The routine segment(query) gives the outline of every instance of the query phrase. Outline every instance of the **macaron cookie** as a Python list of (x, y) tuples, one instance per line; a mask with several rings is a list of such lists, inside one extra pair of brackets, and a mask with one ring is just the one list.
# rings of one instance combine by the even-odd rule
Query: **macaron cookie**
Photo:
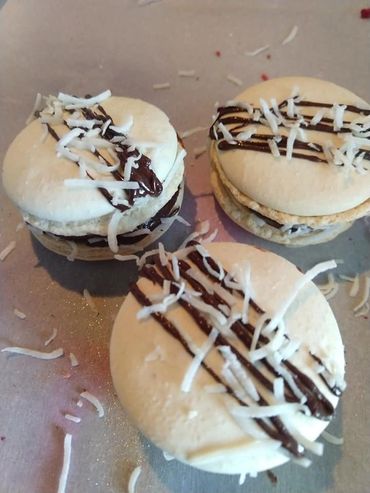
[(317, 274), (336, 265), (333, 261), (321, 263), (303, 275), (292, 263), (279, 256), (244, 244), (230, 243), (191, 244), (174, 254), (160, 251), (154, 262), (143, 267), (138, 280), (127, 296), (114, 323), (110, 348), (110, 364), (114, 386), (121, 402), (131, 419), (144, 434), (166, 453), (191, 466), (215, 473), (254, 475), (292, 460), (304, 466), (309, 466), (311, 453), (323, 454), (323, 445), (315, 441), (330, 422), (344, 387), (344, 349), (336, 320), (325, 298), (311, 280)]
[(286, 77), (266, 81), (249, 88), (234, 99), (219, 108), (209, 133), (209, 154), (212, 167), (211, 180), (216, 199), (228, 216), (240, 226), (258, 236), (279, 243), (295, 246), (301, 246), (324, 242), (332, 239), (350, 227), (353, 221), (370, 213), (370, 106), (363, 100), (348, 90), (326, 81), (304, 77)]
[(39, 94), (33, 113), (35, 117), (20, 133), (11, 144), (5, 157), (3, 171), (3, 182), (5, 190), (12, 201), (16, 204), (33, 235), (46, 247), (59, 254), (85, 260), (103, 260), (112, 258), (116, 254), (130, 254), (141, 250), (161, 236), (169, 227), (180, 209), (183, 193), (184, 158), (186, 154), (169, 119), (160, 109), (142, 100), (112, 96), (109, 90), (94, 97), (79, 98), (61, 93), (56, 97), (43, 98)]

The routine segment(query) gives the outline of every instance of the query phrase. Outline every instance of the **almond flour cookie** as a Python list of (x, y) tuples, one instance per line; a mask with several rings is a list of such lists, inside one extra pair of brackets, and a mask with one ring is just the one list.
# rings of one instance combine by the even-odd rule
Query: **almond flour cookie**
[(304, 245), (328, 241), (350, 227), (353, 221), (370, 213), (370, 106), (348, 90), (331, 83), (317, 79), (300, 77), (288, 77), (279, 79), (273, 79), (249, 88), (234, 100), (219, 108), (209, 134), (210, 140), (209, 152), (212, 167), (211, 180), (216, 199), (231, 219), (247, 230), (263, 238), (289, 245)]
[(128, 254), (140, 250), (158, 238), (171, 224), (180, 208), (183, 194), (184, 150), (179, 143), (176, 132), (163, 112), (152, 105), (141, 100), (112, 96), (109, 90), (94, 97), (79, 98), (61, 93), (56, 97), (38, 98), (36, 117), (14, 140), (5, 157), (3, 173), (4, 188), (9, 196), (19, 208), (24, 219), (34, 236), (49, 249), (57, 253), (85, 260), (102, 260), (112, 258), (115, 253)]
[(329, 423), (344, 387), (344, 350), (336, 320), (324, 296), (310, 280), (321, 271), (336, 266), (334, 262), (320, 264), (304, 275), (293, 264), (274, 254), (245, 245), (232, 243), (214, 243), (206, 246), (193, 242), (188, 247), (174, 254), (161, 251), (153, 264), (144, 266), (138, 281), (126, 298), (115, 321), (111, 340), (110, 355), (112, 378), (119, 398), (132, 420), (148, 438), (170, 455), (187, 464), (210, 472), (253, 475), (291, 460), (308, 467), (307, 451), (322, 455), (322, 444), (315, 441)]

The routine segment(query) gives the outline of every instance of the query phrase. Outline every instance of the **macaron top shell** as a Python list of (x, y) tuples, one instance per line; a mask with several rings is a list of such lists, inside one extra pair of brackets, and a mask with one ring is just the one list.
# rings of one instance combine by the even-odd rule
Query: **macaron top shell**
[[(80, 178), (80, 171), (76, 163), (57, 155), (55, 139), (49, 133), (45, 139), (45, 127), (38, 118), (25, 127), (12, 143), (5, 157), (3, 173), (3, 181), (5, 189), (11, 199), (25, 212), (49, 221), (65, 222), (82, 221), (100, 217), (113, 212), (114, 208), (96, 188), (70, 188), (63, 183), (65, 179)], [(118, 127), (132, 119), (132, 125), (126, 136), (139, 146), (140, 151), (151, 159), (151, 168), (162, 183), (166, 179), (175, 162), (178, 148), (177, 135), (168, 118), (159, 108), (140, 100), (121, 97), (110, 97), (100, 104)], [(61, 138), (69, 129), (63, 125), (54, 125), (53, 128)], [(113, 178), (96, 173), (94, 178), (106, 181)], [(72, 149), (80, 155), (84, 155), (87, 151)]]
[[(197, 371), (189, 393), (182, 391), (181, 386), (192, 359), (176, 338), (169, 335), (157, 321), (150, 317), (144, 320), (137, 320), (137, 313), (142, 307), (130, 293), (126, 298), (115, 321), (111, 340), (110, 357), (113, 382), (122, 403), (134, 422), (153, 442), (178, 459), (199, 468), (214, 472), (234, 474), (258, 472), (282, 464), (288, 460), (285, 451), (265, 435), (260, 440), (255, 437), (258, 427), (254, 420), (249, 420), (249, 429), (243, 431), (229, 411), (237, 402), (227, 393), (208, 393), (207, 388), (214, 387), (216, 382), (202, 367)], [(288, 311), (285, 320), (289, 337), (300, 342), (304, 352), (293, 356), (292, 362), (314, 381), (317, 386), (335, 408), (338, 400), (325, 386), (314, 369), (315, 364), (308, 354), (307, 349), (320, 356), (329, 370), (342, 379), (344, 374), (344, 357), (343, 346), (337, 324), (328, 304), (320, 291), (310, 282), (301, 292)], [(295, 266), (279, 256), (246, 245), (230, 243), (214, 243), (206, 246), (210, 255), (230, 271), (234, 263), (249, 261), (251, 268), (251, 282), (255, 300), (269, 315), (277, 311), (302, 275)], [(181, 306), (174, 305), (163, 315), (176, 326), (184, 337), (200, 348), (207, 339), (189, 314)], [(285, 422), (295, 429), (308, 440), (315, 440), (329, 422), (296, 412), (284, 417)], [(207, 356), (206, 361), (218, 374), (222, 374), (223, 361), (215, 348)], [(138, 285), (149, 297), (159, 291), (150, 280), (141, 278)], [(245, 347), (234, 337), (231, 343), (245, 355)]]
[[(217, 145), (212, 140), (211, 151), (211, 160), (216, 159), (221, 165), (227, 178), (239, 191), (258, 203), (281, 212), (303, 216), (327, 215), (334, 214), (353, 208), (370, 198), (370, 172), (360, 173), (350, 166), (340, 166), (293, 157), (289, 160), (283, 155), (277, 158), (270, 152), (260, 152), (248, 149), (235, 149), (223, 151), (217, 149)], [(349, 91), (332, 83), (317, 79), (302, 77), (286, 77), (267, 81), (249, 88), (238, 96), (235, 101), (246, 102), (260, 108), (260, 97), (270, 105), (271, 98), (275, 98), (278, 104), (290, 97), (295, 87), (306, 101), (344, 105), (353, 105), (368, 109), (369, 107), (362, 99)], [(308, 130), (302, 125), (304, 131), (309, 142), (321, 145), (330, 143), (338, 149), (343, 145), (346, 134), (332, 133)], [(369, 122), (369, 117), (345, 111), (343, 120)], [(310, 121), (320, 108), (314, 107), (299, 107), (300, 114), (307, 115), (306, 121)], [(256, 125), (259, 134), (272, 133), (269, 126)], [(279, 127), (279, 132), (286, 136), (290, 131)], [(364, 160), (364, 168), (370, 168), (370, 161)], [(330, 118), (330, 108), (325, 116)]]

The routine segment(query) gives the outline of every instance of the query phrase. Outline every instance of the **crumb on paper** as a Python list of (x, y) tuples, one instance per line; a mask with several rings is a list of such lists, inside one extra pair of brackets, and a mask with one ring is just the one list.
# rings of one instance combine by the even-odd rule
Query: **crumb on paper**
[(215, 56), (217, 57), (221, 57), (221, 51), (220, 50), (216, 50), (215, 52)]

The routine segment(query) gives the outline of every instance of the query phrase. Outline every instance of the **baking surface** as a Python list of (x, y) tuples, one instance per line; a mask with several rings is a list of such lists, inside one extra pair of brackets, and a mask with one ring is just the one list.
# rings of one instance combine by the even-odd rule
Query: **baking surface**
[[(56, 491), (63, 458), (63, 438), (66, 431), (73, 434), (71, 467), (66, 492), (126, 492), (129, 475), (139, 463), (143, 467), (135, 491), (162, 493), (230, 493), (242, 491), (288, 493), (367, 493), (370, 479), (369, 391), (370, 361), (366, 349), (370, 347), (370, 320), (352, 315), (354, 300), (348, 296), (348, 284), (341, 283), (339, 292), (330, 302), (339, 323), (346, 348), (348, 386), (329, 431), (345, 439), (342, 447), (326, 443), (323, 458), (313, 457), (313, 465), (307, 470), (292, 464), (274, 470), (278, 483), (274, 485), (265, 473), (239, 487), (238, 478), (202, 473), (174, 461), (169, 461), (130, 424), (113, 391), (109, 372), (108, 349), (112, 324), (129, 284), (137, 277), (135, 265), (116, 262), (89, 263), (71, 262), (48, 251), (33, 240), (25, 228), (15, 232), (21, 218), (7, 198), (1, 194), (0, 251), (16, 239), (16, 248), (0, 265), (0, 346), (23, 346), (41, 350), (63, 348), (66, 356), (51, 362), (0, 353), (0, 493), (50, 493)], [(271, 77), (297, 74), (325, 78), (343, 86), (370, 101), (369, 76), (370, 21), (359, 19), (363, 1), (325, 1), (165, 0), (140, 7), (137, 0), (65, 0), (61, 2), (41, 0), (0, 0), (0, 160), (14, 137), (21, 130), (33, 104), (36, 93), (53, 94), (61, 91), (81, 95), (111, 89), (113, 94), (142, 98), (163, 108), (178, 131), (209, 125), (215, 102), (229, 100), (242, 90), (226, 78), (230, 74), (242, 80), (244, 87), (258, 82), (263, 74)], [(206, 131), (187, 138), (187, 186), (182, 215), (194, 225), (199, 220), (210, 219), (211, 229), (219, 228), (218, 240), (251, 243), (267, 248), (287, 258), (303, 269), (330, 258), (343, 259), (337, 273), (370, 275), (370, 221), (361, 220), (337, 239), (325, 245), (293, 249), (258, 240), (231, 223), (214, 202), (209, 185), (207, 156), (195, 159), (193, 150), (206, 144)], [(175, 249), (192, 229), (177, 222), (163, 239), (168, 249)], [(99, 419), (93, 407), (86, 401), (81, 409), (75, 405), (83, 388), (100, 398), (106, 415)], [(85, 287), (92, 294), (99, 313), (94, 313), (81, 295)], [(252, 58), (243, 53), (270, 43), (272, 49)], [(295, 24), (299, 30), (291, 44), (280, 45)], [(196, 71), (196, 78), (179, 78), (178, 69)], [(78, 424), (65, 420), (64, 413), (79, 415), (83, 420)], [(67, 354), (73, 351), (81, 364), (72, 369)], [(152, 84), (170, 82), (170, 89), (153, 90)], [(57, 337), (47, 348), (43, 345), (56, 327)], [(27, 315), (23, 321), (14, 315), (14, 307)]]

